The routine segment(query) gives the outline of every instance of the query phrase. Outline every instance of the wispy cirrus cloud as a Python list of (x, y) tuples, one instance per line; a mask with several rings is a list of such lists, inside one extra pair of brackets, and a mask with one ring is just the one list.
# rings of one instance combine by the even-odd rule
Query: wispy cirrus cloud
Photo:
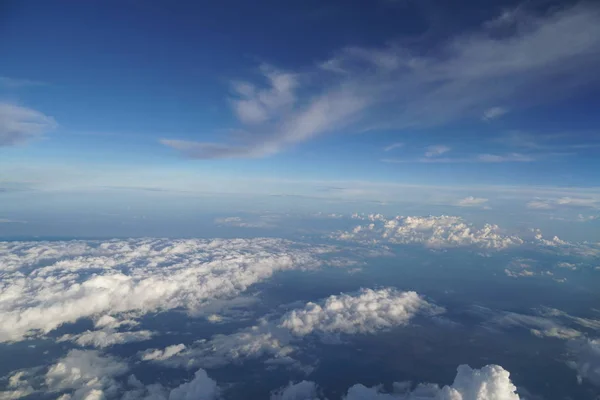
[(428, 146), (425, 153), (425, 157), (429, 158), (434, 157), (436, 157), (445, 153), (449, 152), (451, 149), (450, 147), (443, 145), (431, 145), (433, 146)]
[(0, 147), (20, 144), (40, 136), (55, 129), (58, 125), (53, 118), (33, 109), (8, 103), (4, 103), (0, 102)]
[(482, 118), (483, 120), (488, 121), (499, 118), (500, 117), (508, 113), (508, 109), (501, 107), (495, 106), (497, 107), (492, 107), (484, 111)]
[(385, 147), (384, 150), (385, 151), (387, 152), (392, 150), (395, 149), (404, 147), (404, 143), (400, 142), (395, 142), (397, 143), (393, 143)]
[[(513, 110), (555, 100), (597, 84), (600, 78), (595, 72), (600, 64), (600, 8), (591, 3), (583, 3), (541, 14), (529, 13), (521, 7), (515, 12), (505, 12), (497, 18), (486, 22), (477, 30), (460, 34), (440, 43), (425, 55), (399, 42), (378, 48), (344, 47), (332, 57), (300, 71), (285, 71), (270, 67), (260, 67), (265, 85), (238, 81), (232, 84), (234, 94), (230, 100), (234, 113), (245, 127), (245, 134), (231, 136), (222, 141), (209, 143), (190, 140), (162, 139), (162, 143), (179, 151), (188, 157), (201, 159), (266, 157), (323, 134), (344, 131), (361, 131), (367, 126), (401, 129), (438, 126), (462, 118), (496, 118), (509, 109)], [(479, 162), (529, 161), (527, 157), (485, 155)]]
[(38, 86), (43, 86), (48, 84), (45, 82), (27, 79), (17, 78), (4, 76), (0, 76), (0, 87), (11, 89), (15, 89), (27, 87)]

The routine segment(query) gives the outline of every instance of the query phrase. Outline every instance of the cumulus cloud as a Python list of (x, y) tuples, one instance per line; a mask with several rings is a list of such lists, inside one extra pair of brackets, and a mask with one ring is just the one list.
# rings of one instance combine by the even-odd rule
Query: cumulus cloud
[(368, 217), (370, 223), (356, 226), (352, 231), (338, 232), (334, 237), (341, 240), (347, 240), (371, 243), (378, 242), (400, 244), (420, 244), (434, 248), (472, 246), (490, 249), (502, 249), (523, 244), (524, 242), (521, 238), (502, 234), (500, 228), (496, 225), (486, 224), (479, 230), (459, 217), (453, 216), (431, 216), (425, 217), (399, 216), (389, 219), (381, 215), (372, 215)]
[(45, 376), (45, 383), (49, 391), (58, 392), (73, 391), (69, 398), (73, 400), (84, 399), (100, 399), (115, 396), (120, 389), (120, 385), (115, 378), (122, 375), (128, 371), (128, 365), (112, 356), (104, 355), (96, 351), (71, 350), (67, 355), (49, 368)]
[[(509, 372), (497, 365), (488, 365), (478, 369), (474, 369), (465, 364), (458, 367), (457, 374), (452, 385), (441, 387), (435, 384), (419, 384), (413, 391), (409, 390), (410, 386), (403, 383), (394, 383), (394, 393), (385, 393), (381, 386), (367, 387), (361, 384), (357, 384), (349, 388), (344, 400), (424, 400), (428, 399), (435, 400), (519, 400), (519, 396), (516, 392), (516, 386), (511, 382)], [(312, 382), (303, 381), (295, 385), (291, 384), (277, 392), (270, 398), (273, 400), (308, 400), (317, 399), (318, 387)]]
[[(587, 2), (576, 5), (552, 10), (541, 15), (521, 9), (508, 20), (502, 14), (473, 31), (451, 36), (425, 54), (398, 42), (377, 48), (347, 47), (338, 51), (330, 58), (313, 64), (316, 68), (303, 68), (302, 72), (260, 68), (265, 85), (236, 81), (233, 85), (234, 96), (231, 100), (234, 113), (246, 127), (246, 131), (220, 143), (204, 143), (169, 139), (162, 142), (191, 157), (203, 158), (264, 157), (328, 132), (418, 128), (439, 125), (462, 118), (499, 117), (501, 110), (520, 108), (554, 100), (598, 83), (597, 66), (600, 62), (600, 10), (594, 3)], [(484, 160), (499, 162), (508, 157), (485, 155)], [(512, 156), (511, 161), (526, 161), (523, 157)]]
[(187, 347), (183, 344), (179, 344), (177, 345), (173, 345), (169, 346), (162, 350), (158, 349), (153, 349), (145, 350), (140, 356), (141, 359), (145, 361), (163, 361), (168, 359), (184, 350)]
[[(212, 300), (232, 298), (256, 283), (269, 278), (277, 271), (296, 269), (316, 268), (322, 264), (321, 254), (335, 251), (331, 246), (310, 246), (279, 239), (183, 240), (132, 239), (103, 242), (0, 242), (0, 266), (4, 275), (0, 285), (0, 341), (14, 341), (39, 332), (46, 333), (67, 322), (73, 322), (80, 318), (97, 318), (131, 312), (141, 314), (184, 307), (191, 313), (197, 312)], [(113, 339), (120, 340), (134, 337), (130, 335), (113, 335)], [(86, 335), (86, 341), (93, 336), (97, 339), (100, 333)]]
[(291, 311), (281, 319), (280, 326), (287, 328), (295, 335), (301, 336), (316, 332), (353, 334), (362, 333), (371, 333), (394, 326), (405, 325), (418, 313), (433, 315), (443, 312), (445, 310), (428, 302), (415, 292), (399, 292), (390, 288), (378, 290), (364, 289), (356, 295), (342, 294), (338, 296), (333, 295), (320, 304), (310, 302), (302, 309)]
[(217, 334), (209, 340), (202, 340), (189, 347), (183, 345), (171, 346), (163, 350), (151, 349), (140, 354), (141, 360), (157, 362), (174, 367), (197, 368), (213, 368), (254, 358), (267, 358), (266, 363), (273, 365), (284, 365), (292, 368), (307, 369), (291, 356), (297, 349), (294, 343), (310, 333), (327, 334), (367, 334), (397, 326), (407, 325), (417, 314), (432, 316), (444, 312), (444, 309), (428, 302), (415, 292), (402, 292), (389, 288), (377, 290), (365, 289), (357, 293), (332, 296), (318, 303), (309, 302), (303, 308), (293, 309), (277, 320), (261, 320), (259, 324), (246, 328), (232, 334)]
[(57, 127), (56, 121), (52, 118), (38, 111), (28, 108), (8, 103), (4, 103), (0, 102), (0, 147), (20, 144), (49, 132)]

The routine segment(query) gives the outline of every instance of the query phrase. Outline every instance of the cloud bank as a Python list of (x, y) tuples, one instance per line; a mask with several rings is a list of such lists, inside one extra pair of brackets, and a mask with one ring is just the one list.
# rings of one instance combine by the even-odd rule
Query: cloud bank
[(504, 235), (497, 225), (486, 224), (479, 230), (459, 217), (453, 216), (430, 216), (426, 217), (398, 216), (390, 219), (379, 214), (373, 214), (366, 217), (369, 223), (365, 225), (358, 225), (352, 231), (338, 232), (334, 237), (338, 239), (371, 243), (378, 242), (400, 244), (419, 244), (434, 248), (473, 246), (488, 249), (494, 249), (498, 250), (520, 245), (524, 243), (523, 239), (516, 236)]
[(101, 242), (72, 241), (68, 242), (0, 242), (0, 266), (3, 276), (0, 285), (0, 341), (17, 341), (31, 335), (47, 333), (68, 322), (73, 322), (80, 318), (91, 318), (101, 322), (99, 327), (108, 324), (101, 332), (88, 332), (71, 338), (81, 344), (107, 345), (142, 339), (150, 332), (118, 333), (114, 325), (119, 322), (111, 319), (122, 314), (142, 314), (181, 308), (187, 309), (189, 313), (197, 313), (212, 300), (233, 298), (255, 283), (269, 279), (275, 272), (293, 269), (318, 268), (322, 263), (320, 255), (335, 250), (330, 246), (310, 246), (277, 239), (189, 240), (132, 239)]

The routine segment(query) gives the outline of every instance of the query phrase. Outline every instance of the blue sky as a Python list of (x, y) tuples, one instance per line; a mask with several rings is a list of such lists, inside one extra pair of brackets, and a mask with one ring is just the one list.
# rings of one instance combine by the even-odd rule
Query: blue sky
[[(23, 216), (43, 206), (48, 210), (90, 208), (89, 195), (103, 204), (143, 201), (151, 191), (169, 193), (179, 201), (192, 193), (218, 199), (277, 195), (280, 207), (297, 207), (301, 198), (315, 200), (366, 205), (408, 201), (438, 204), (496, 207), (514, 203), (531, 212), (573, 208), (572, 216), (584, 211), (595, 217), (600, 206), (600, 137), (599, 130), (600, 8), (593, 2), (489, 2), (381, 1), (197, 2), (95, 1), (68, 3), (16, 1), (3, 4), (0, 49), (0, 200), (6, 219), (15, 213)], [(244, 199), (233, 209), (249, 208)], [(133, 192), (124, 200), (123, 189)]]

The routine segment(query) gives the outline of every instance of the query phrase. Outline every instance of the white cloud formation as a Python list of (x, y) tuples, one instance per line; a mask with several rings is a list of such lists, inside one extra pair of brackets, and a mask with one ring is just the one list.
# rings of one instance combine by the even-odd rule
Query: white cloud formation
[(296, 269), (316, 268), (322, 264), (321, 254), (335, 251), (331, 246), (310, 246), (279, 239), (235, 239), (195, 240), (131, 239), (102, 242), (73, 241), (69, 242), (0, 242), (0, 266), (3, 276), (0, 285), (0, 341), (14, 341), (39, 332), (46, 333), (67, 322), (73, 322), (80, 318), (97, 318), (131, 312), (141, 314), (184, 307), (191, 313), (197, 312), (212, 300), (232, 298), (256, 283), (269, 278), (277, 271)]
[(443, 145), (435, 145), (431, 146), (428, 146), (424, 155), (429, 158), (434, 157), (436, 157), (445, 153), (451, 150), (450, 147)]
[(0, 147), (20, 144), (49, 132), (57, 127), (56, 121), (52, 118), (38, 111), (28, 108), (8, 103), (0, 102)]
[(351, 231), (337, 233), (334, 237), (341, 240), (348, 240), (371, 243), (376, 242), (403, 244), (420, 244), (434, 248), (469, 246), (474, 246), (489, 249), (501, 249), (525, 243), (521, 238), (502, 234), (500, 228), (496, 225), (486, 224), (479, 230), (459, 217), (453, 216), (406, 217), (400, 216), (389, 219), (381, 215), (372, 215), (368, 217), (370, 223), (363, 225), (359, 225)]
[[(425, 54), (399, 42), (377, 48), (348, 47), (340, 50), (332, 58), (316, 63), (317, 69), (306, 68), (301, 72), (289, 72), (268, 68), (261, 71), (269, 85), (262, 89), (249, 82), (234, 82), (236, 97), (232, 101), (234, 112), (247, 127), (247, 132), (222, 143), (206, 143), (168, 139), (162, 142), (194, 158), (264, 157), (281, 151), (290, 146), (329, 132), (416, 128), (438, 125), (465, 117), (478, 118), (484, 114), (500, 116), (498, 103), (511, 110), (555, 100), (597, 84), (600, 78), (595, 72), (600, 61), (600, 10), (596, 3), (587, 2), (567, 7), (553, 9), (542, 14), (527, 13), (522, 7), (507, 19), (504, 14), (483, 24), (479, 29), (449, 37)], [(482, 162), (526, 161), (525, 157), (516, 155), (511, 157), (486, 155)]]
[(71, 350), (67, 355), (49, 368), (45, 376), (45, 383), (49, 391), (56, 392), (73, 391), (69, 398), (73, 400), (94, 399), (101, 399), (115, 396), (120, 389), (120, 384), (114, 379), (124, 374), (129, 370), (127, 364), (111, 356), (103, 355), (96, 351)]
[[(519, 400), (520, 396), (516, 393), (517, 387), (511, 382), (509, 372), (497, 365), (488, 365), (478, 369), (474, 369), (465, 364), (458, 367), (457, 374), (452, 385), (440, 387), (435, 384), (420, 384), (413, 391), (409, 390), (410, 386), (403, 383), (394, 383), (394, 393), (385, 393), (380, 386), (370, 388), (358, 383), (347, 390), (344, 400), (471, 400)], [(296, 385), (292, 384), (274, 393), (270, 400), (307, 400), (318, 399), (318, 387), (312, 382), (303, 381)]]
[(430, 163), (443, 164), (466, 163), (503, 163), (526, 162), (533, 162), (543, 157), (557, 156), (561, 154), (546, 153), (528, 154), (515, 153), (497, 154), (478, 154), (466, 157), (433, 157), (429, 156), (412, 159), (391, 159), (387, 158), (380, 161), (390, 163)]
[(463, 207), (485, 207), (485, 205), (489, 200), (490, 199), (477, 197), (469, 196), (462, 199), (457, 202), (457, 205)]
[(169, 400), (209, 400), (216, 399), (219, 394), (219, 389), (215, 381), (208, 377), (207, 373), (204, 370), (200, 369), (195, 373), (195, 377), (189, 382), (183, 384), (171, 391), (169, 395)]
[(267, 364), (278, 364), (300, 369), (306, 368), (290, 356), (297, 350), (293, 343), (309, 333), (330, 334), (365, 334), (407, 324), (418, 314), (434, 316), (445, 311), (444, 309), (428, 302), (415, 292), (402, 292), (389, 288), (377, 290), (365, 289), (355, 294), (344, 294), (332, 296), (318, 303), (309, 302), (302, 308), (292, 310), (284, 315), (278, 320), (261, 320), (259, 324), (246, 328), (232, 334), (221, 334), (213, 336), (210, 340), (202, 340), (189, 347), (183, 345), (171, 346), (163, 350), (157, 349), (148, 350), (140, 354), (141, 360), (157, 362), (174, 367), (197, 368), (215, 368), (231, 363), (241, 362), (245, 359), (267, 357)]
[(164, 350), (157, 349), (153, 349), (145, 350), (139, 357), (144, 361), (163, 361), (168, 359), (186, 349), (186, 346), (183, 344), (174, 345), (168, 346)]
[(496, 106), (485, 110), (482, 117), (483, 120), (488, 121), (498, 118), (508, 113), (508, 109), (507, 109), (503, 107)]
[(364, 289), (356, 295), (341, 294), (337, 296), (333, 295), (320, 304), (310, 302), (302, 309), (291, 311), (281, 319), (280, 326), (289, 329), (294, 335), (303, 336), (315, 332), (355, 334), (362, 333), (372, 333), (383, 329), (406, 324), (418, 313), (433, 315), (441, 313), (443, 309), (428, 302), (415, 292), (401, 292), (388, 288), (378, 290)]
[(105, 329), (107, 330), (89, 331), (78, 334), (67, 334), (62, 336), (58, 341), (72, 341), (81, 346), (91, 346), (99, 348), (104, 348), (119, 344), (123, 344), (133, 342), (137, 342), (149, 340), (155, 333), (147, 330), (137, 331), (118, 332), (111, 329)]

